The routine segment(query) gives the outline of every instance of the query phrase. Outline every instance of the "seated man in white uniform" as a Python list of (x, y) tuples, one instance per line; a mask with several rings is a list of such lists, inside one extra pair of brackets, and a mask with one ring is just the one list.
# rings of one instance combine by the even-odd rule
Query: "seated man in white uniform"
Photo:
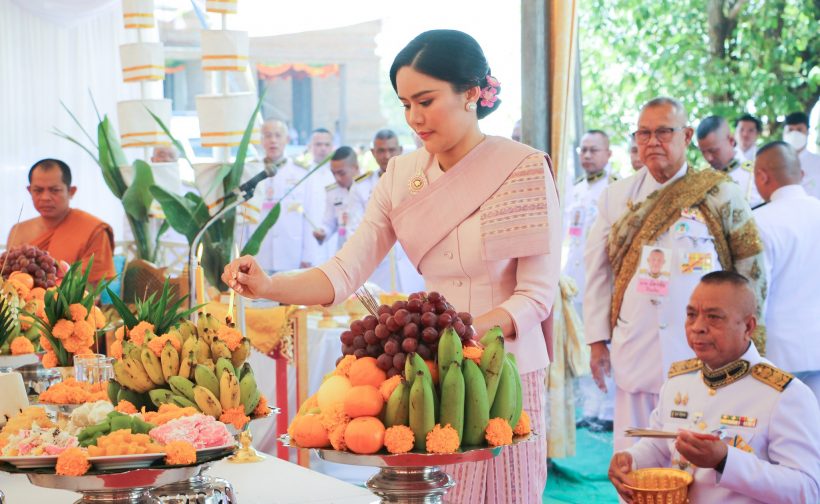
[(783, 141), (789, 144), (797, 153), (804, 174), (802, 184), (808, 194), (816, 198), (820, 198), (820, 155), (810, 152), (808, 148), (808, 116), (802, 112), (794, 112), (786, 116), (784, 123)]
[(767, 340), (766, 356), (783, 369), (794, 374), (809, 387), (820, 402), (820, 320), (816, 317), (820, 311), (820, 270), (815, 265), (820, 244), (820, 200), (808, 195), (801, 183), (803, 176), (796, 153), (788, 144), (777, 141), (760, 148), (755, 164), (755, 179), (759, 192), (768, 203), (753, 212), (764, 247), (767, 276), (770, 280), (766, 312)]
[[(378, 131), (374, 137), (371, 152), (379, 165), (379, 170), (360, 176), (351, 190), (351, 203), (350, 208), (352, 218), (351, 229), (355, 229), (363, 216), (373, 190), (381, 177), (387, 170), (390, 159), (401, 154), (403, 149), (399, 143), (396, 133), (388, 129), (383, 129)], [(377, 285), (386, 292), (399, 292), (407, 294), (424, 290), (424, 283), (422, 277), (411, 264), (400, 244), (396, 244), (376, 269), (368, 281)]]
[(642, 468), (673, 467), (692, 473), (694, 481), (689, 490), (689, 501), (693, 503), (820, 503), (820, 408), (810, 390), (801, 382), (760, 356), (750, 339), (757, 324), (755, 295), (744, 277), (731, 271), (718, 271), (705, 275), (695, 289), (686, 308), (686, 340), (698, 358), (676, 362), (669, 369), (669, 379), (661, 388), (659, 405), (651, 414), (649, 428), (679, 434), (673, 439), (645, 438), (625, 451), (617, 452), (610, 461), (609, 476), (624, 501), (631, 502), (635, 494), (624, 485), (633, 483), (629, 471)]

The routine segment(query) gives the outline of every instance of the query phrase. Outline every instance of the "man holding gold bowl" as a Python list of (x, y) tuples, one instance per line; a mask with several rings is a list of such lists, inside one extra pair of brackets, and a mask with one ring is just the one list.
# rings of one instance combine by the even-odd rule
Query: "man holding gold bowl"
[(750, 339), (757, 324), (755, 295), (744, 277), (734, 272), (719, 271), (705, 275), (694, 290), (686, 309), (686, 338), (698, 358), (674, 363), (669, 370), (669, 379), (661, 389), (659, 405), (651, 414), (649, 430), (638, 434), (648, 436), (627, 450), (614, 454), (609, 469), (609, 477), (623, 499), (631, 503), (639, 491), (631, 471), (642, 468), (669, 467), (686, 471), (695, 478), (688, 495), (691, 503), (797, 503), (820, 502), (820, 407), (808, 387), (760, 356)]

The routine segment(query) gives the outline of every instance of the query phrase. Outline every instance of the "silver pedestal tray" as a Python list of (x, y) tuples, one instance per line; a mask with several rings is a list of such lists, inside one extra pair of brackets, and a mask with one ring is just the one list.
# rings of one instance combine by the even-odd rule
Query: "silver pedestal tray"
[(196, 476), (202, 468), (198, 466), (187, 466), (178, 468), (156, 469), (148, 468), (109, 474), (77, 476), (62, 476), (54, 474), (47, 474), (31, 473), (27, 474), (29, 481), (36, 486), (73, 491), (84, 495), (76, 504), (94, 504), (98, 503), (125, 504), (131, 504), (160, 503), (151, 493), (152, 489)]
[[(382, 503), (409, 504), (439, 504), (443, 502), (443, 496), (455, 485), (455, 481), (446, 473), (441, 470), (441, 466), (455, 464), (488, 460), (497, 456), (505, 446), (470, 449), (451, 454), (433, 454), (411, 453), (394, 455), (386, 454), (362, 455), (334, 450), (317, 450), (319, 457), (326, 461), (345, 464), (376, 467), (380, 468), (379, 472), (368, 480), (366, 484), (367, 488), (382, 499)], [(532, 435), (513, 439), (513, 445), (534, 440), (538, 436)]]

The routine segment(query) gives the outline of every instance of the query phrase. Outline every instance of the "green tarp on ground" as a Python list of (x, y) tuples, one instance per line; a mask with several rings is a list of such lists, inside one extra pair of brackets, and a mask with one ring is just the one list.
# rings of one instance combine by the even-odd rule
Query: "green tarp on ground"
[(565, 503), (582, 504), (618, 504), (617, 494), (607, 478), (607, 472), (612, 452), (612, 433), (593, 433), (585, 429), (578, 429), (576, 443), (576, 456), (568, 458), (551, 460), (543, 502), (551, 504)]

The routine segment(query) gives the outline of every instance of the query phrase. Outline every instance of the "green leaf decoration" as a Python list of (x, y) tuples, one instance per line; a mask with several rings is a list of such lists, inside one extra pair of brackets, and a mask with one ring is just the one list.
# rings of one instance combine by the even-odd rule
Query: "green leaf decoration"
[(154, 185), (154, 180), (151, 168), (149, 164), (141, 160), (136, 160), (133, 165), (134, 173), (134, 178), (132, 183), (125, 192), (122, 197), (122, 201), (125, 211), (133, 218), (139, 220), (147, 220), (150, 206), (154, 198), (150, 191), (150, 187)]
[[(190, 246), (200, 228), (197, 222), (195, 210), (189, 200), (178, 195), (170, 192), (159, 186), (153, 184), (150, 189), (151, 194), (160, 204), (165, 214), (166, 220), (172, 228), (186, 237)], [(205, 208), (201, 204), (200, 208)]]

